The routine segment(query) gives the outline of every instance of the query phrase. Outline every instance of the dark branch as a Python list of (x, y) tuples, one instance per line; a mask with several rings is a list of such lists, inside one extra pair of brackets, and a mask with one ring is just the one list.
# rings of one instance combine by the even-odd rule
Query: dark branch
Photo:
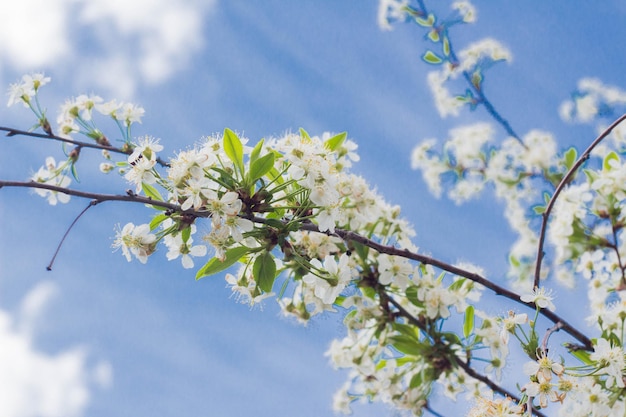
[(444, 417), (443, 415), (433, 410), (427, 403), (424, 407), (424, 409), (428, 411), (431, 414), (436, 417)]
[[(6, 137), (10, 137), (18, 135), (44, 139), (49, 139), (74, 145), (83, 148), (89, 148), (98, 149), (120, 154), (129, 155), (132, 153), (132, 149), (126, 150), (112, 146), (111, 146), (94, 143), (78, 141), (60, 136), (38, 133), (0, 126), (0, 131), (7, 131)], [(161, 159), (157, 157), (157, 163), (165, 168), (170, 165)]]
[[(454, 356), (454, 361), (471, 376), (476, 379), (484, 383), (494, 391), (504, 396), (507, 396), (519, 402), (519, 398), (514, 395), (496, 383), (490, 380), (489, 378), (474, 371), (469, 364), (461, 360), (458, 356)], [(397, 309), (400, 315), (408, 320), (408, 322), (422, 330), (426, 334), (428, 334), (428, 329), (417, 318), (412, 315), (405, 309), (392, 297), (387, 297), (387, 301)]]
[[(394, 256), (398, 256), (424, 263), (465, 278), (482, 285), (497, 294), (533, 309), (538, 308), (535, 304), (521, 301), (519, 294), (504, 288), (477, 274), (457, 267), (431, 257), (412, 252), (406, 249), (401, 249), (391, 246), (385, 246), (351, 231), (336, 229), (334, 234), (345, 240), (355, 241), (382, 253)], [(0, 180), (0, 188), (5, 187), (39, 188), (74, 196), (91, 199), (98, 202), (113, 201), (119, 201), (144, 204), (167, 209), (174, 212), (205, 218), (210, 216), (210, 212), (190, 210), (185, 211), (181, 210), (180, 205), (156, 200), (130, 192), (125, 195), (110, 195), (81, 191), (32, 181), (26, 182)], [(540, 313), (554, 323), (560, 323), (562, 329), (580, 342), (588, 350), (593, 350), (592, 341), (552, 311), (545, 309), (539, 309)], [(300, 226), (300, 230), (322, 233), (315, 224), (307, 222)], [(251, 221), (262, 224), (267, 223), (267, 219), (259, 217), (250, 217)]]
[(48, 184), (31, 181), (27, 182), (0, 180), (0, 188), (5, 187), (35, 188), (48, 190), (68, 195), (84, 198), (92, 199), (98, 202), (112, 201), (116, 201), (146, 204), (167, 209), (176, 212), (193, 215), (195, 217), (209, 217), (211, 212), (205, 211), (199, 211), (189, 210), (185, 211), (181, 210), (180, 205), (152, 199), (148, 197), (138, 195), (131, 191), (124, 195), (119, 195), (103, 194), (70, 189)]
[[(492, 381), (487, 377), (478, 373), (472, 368), (467, 364), (459, 359), (457, 362), (462, 369), (469, 375), (473, 378), (478, 380), (482, 382), (495, 391), (507, 396), (515, 401), (520, 402), (519, 398), (501, 387)], [(534, 408), (531, 413), (539, 417), (546, 417), (546, 415), (539, 411)]]
[[(381, 253), (395, 256), (399, 256), (433, 266), (456, 275), (466, 278), (491, 290), (496, 294), (512, 300), (533, 309), (538, 309), (535, 303), (521, 301), (519, 294), (500, 286), (489, 280), (475, 273), (460, 268), (431, 257), (412, 252), (406, 249), (401, 249), (391, 246), (385, 246), (353, 232), (339, 229), (335, 229), (335, 234), (345, 240), (349, 240), (357, 242), (369, 247)], [(561, 323), (561, 328), (584, 345), (587, 350), (593, 350), (593, 346), (591, 340), (555, 313), (546, 309), (540, 309), (540, 314), (555, 323)], [(318, 227), (312, 223), (306, 223), (301, 226), (301, 230), (305, 230), (319, 232)], [(254, 217), (254, 221), (262, 223), (264, 219)]]

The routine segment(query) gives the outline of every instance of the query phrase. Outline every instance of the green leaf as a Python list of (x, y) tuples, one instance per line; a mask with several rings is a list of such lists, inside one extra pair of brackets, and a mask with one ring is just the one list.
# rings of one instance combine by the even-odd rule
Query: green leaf
[(299, 129), (300, 136), (304, 138), (309, 140), (311, 139), (310, 136), (307, 131), (302, 128)]
[(421, 356), (424, 352), (424, 350), (420, 343), (414, 339), (407, 336), (401, 335), (397, 335), (389, 338), (393, 347), (400, 352), (406, 354), (416, 356)]
[(423, 379), (422, 378), (422, 372), (420, 371), (413, 375), (413, 376), (410, 381), (409, 386), (409, 388), (417, 388), (422, 386)]
[(267, 225), (273, 227), (277, 229), (282, 229), (285, 227), (285, 223), (282, 220), (278, 219), (269, 218), (264, 221), (264, 223)]
[(464, 324), (463, 328), (464, 336), (465, 338), (470, 337), (468, 336), (472, 334), (474, 327), (474, 308), (471, 304), (466, 308), (465, 313)]
[(146, 183), (142, 183), (142, 189), (145, 195), (150, 198), (154, 200), (160, 201), (164, 201), (162, 196), (160, 194), (157, 189), (150, 185)]
[(434, 65), (441, 64), (443, 60), (437, 55), (433, 52), (429, 50), (423, 55), (422, 59), (426, 62)]
[(441, 333), (447, 341), (462, 347), (462, 343), (460, 338), (456, 333), (452, 332), (444, 332), (442, 333)]
[(593, 362), (590, 358), (590, 352), (580, 349), (576, 349), (578, 350), (570, 350), (570, 354), (571, 354), (582, 362), (587, 365), (589, 365), (593, 364)]
[(614, 333), (611, 332), (608, 336), (607, 340), (609, 341), (611, 346), (614, 347), (621, 347), (621, 341), (619, 337)]
[(417, 23), (421, 26), (426, 27), (432, 27), (435, 21), (435, 17), (433, 14), (429, 14), (427, 19), (425, 19), (418, 17), (415, 18), (416, 22)]
[(78, 174), (76, 168), (75, 163), (72, 163), (70, 167), (70, 170), (73, 177), (76, 181), (80, 181), (78, 177)]
[(251, 152), (250, 157), (250, 164), (251, 164), (258, 159), (264, 143), (264, 139), (261, 139), (255, 146)]
[(343, 132), (341, 133), (336, 135), (332, 137), (324, 142), (324, 146), (328, 149), (332, 151), (334, 151), (338, 149), (344, 142), (347, 137), (347, 132)]
[(345, 316), (343, 320), (344, 323), (348, 323), (357, 313), (357, 311), (355, 310), (350, 310)]
[(450, 291), (456, 291), (460, 290), (463, 286), (465, 284), (466, 280), (465, 278), (459, 278), (450, 285), (449, 288)]
[(412, 338), (414, 338), (416, 341), (419, 340), (419, 329), (416, 327), (406, 324), (395, 322), (393, 322), (392, 325), (393, 329), (406, 336)]
[(573, 166), (577, 159), (577, 150), (573, 147), (566, 151), (564, 160), (565, 165), (568, 170)]
[(188, 242), (189, 239), (191, 235), (191, 227), (187, 227), (183, 229), (181, 233), (182, 240), (184, 243)]
[(351, 244), (353, 245), (354, 249), (359, 257), (360, 258), (365, 260), (368, 256), (369, 251), (369, 247), (366, 246), (358, 242), (354, 241)]
[(439, 42), (440, 38), (439, 31), (435, 30), (437, 29), (433, 29), (428, 33), (427, 37), (433, 42)]
[(155, 229), (164, 221), (168, 218), (171, 217), (164, 214), (159, 214), (154, 216), (149, 225), (151, 231)]
[(539, 343), (537, 335), (533, 328), (531, 331), (528, 344), (522, 343), (522, 347), (524, 351), (529, 357), (532, 360), (538, 360), (537, 354), (537, 350), (539, 346)]
[(612, 167), (610, 163), (613, 159), (614, 160), (618, 162), (620, 161), (619, 157), (615, 151), (611, 151), (610, 153), (606, 155), (603, 161), (603, 170), (605, 171), (609, 171), (613, 168)]
[(546, 206), (549, 202), (551, 198), (551, 196), (548, 192), (544, 192), (543, 195), (544, 201), (546, 204)]
[(476, 89), (477, 90), (481, 90), (481, 86), (483, 79), (482, 73), (481, 72), (479, 68), (472, 73), (471, 80), (472, 84)]
[(595, 171), (588, 169), (584, 169), (583, 172), (587, 178), (587, 181), (591, 183), (596, 180), (599, 176)]
[(267, 293), (271, 292), (276, 275), (276, 266), (273, 255), (270, 252), (266, 251), (257, 257), (253, 266), (253, 273), (258, 287), (262, 290)]
[(409, 301), (413, 304), (417, 306), (422, 308), (424, 307), (424, 303), (418, 299), (417, 293), (418, 289), (416, 286), (411, 286), (406, 289), (405, 293)]
[(240, 140), (236, 134), (230, 129), (226, 128), (224, 131), (223, 142), (223, 147), (226, 154), (229, 158), (239, 170), (242, 175), (244, 174), (243, 153), (243, 146)]
[(250, 166), (250, 170), (248, 174), (250, 183), (253, 183), (271, 170), (274, 166), (275, 157), (273, 152), (271, 152), (251, 162)]
[(366, 297), (372, 300), (375, 300), (378, 294), (377, 293), (375, 289), (370, 287), (360, 287), (362, 294)]
[(284, 180), (280, 173), (277, 169), (273, 167), (273, 168), (268, 171), (268, 175), (272, 181), (276, 181), (279, 185), (282, 185), (284, 182)]
[(231, 266), (245, 255), (253, 250), (244, 246), (237, 246), (239, 247), (232, 248), (226, 251), (225, 258), (223, 261), (215, 257), (209, 260), (196, 274), (196, 280), (197, 280), (205, 276), (209, 276), (224, 270)]
[(341, 307), (345, 301), (346, 297), (341, 295), (337, 297), (334, 302), (334, 305), (339, 306)]
[(537, 205), (532, 208), (536, 215), (541, 215), (545, 212), (546, 208), (545, 206)]
[(445, 56), (449, 56), (451, 51), (450, 47), (450, 43), (448, 38), (446, 35), (443, 39), (443, 52)]

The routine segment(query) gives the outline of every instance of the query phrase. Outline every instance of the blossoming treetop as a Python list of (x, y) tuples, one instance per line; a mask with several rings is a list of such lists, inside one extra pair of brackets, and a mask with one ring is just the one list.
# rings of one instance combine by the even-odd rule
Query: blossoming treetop
[[(345, 133), (314, 136), (305, 131), (252, 142), (229, 129), (167, 159), (160, 156), (165, 147), (154, 136), (133, 137), (132, 128), (145, 113), (140, 106), (83, 95), (63, 103), (54, 129), (40, 103), (40, 91), (51, 79), (40, 73), (28, 75), (10, 87), (8, 105), (21, 103), (32, 110), (43, 133), (0, 127), (9, 135), (35, 136), (58, 141), (71, 148), (60, 163), (50, 156), (28, 182), (0, 181), (0, 187), (30, 187), (54, 205), (73, 196), (91, 199), (81, 216), (91, 207), (110, 200), (145, 204), (154, 214), (143, 224), (128, 223), (118, 228), (113, 246), (128, 259), (145, 263), (163, 245), (169, 260), (180, 259), (184, 269), (197, 268), (196, 279), (226, 271), (225, 279), (242, 302), (254, 304), (275, 294), (284, 314), (306, 324), (315, 315), (339, 309), (345, 313), (346, 337), (333, 342), (328, 353), (336, 367), (350, 369), (349, 379), (335, 397), (335, 409), (348, 413), (350, 403), (359, 397), (384, 402), (417, 415), (430, 410), (429, 398), (437, 391), (454, 398), (463, 391), (476, 400), (470, 416), (539, 415), (558, 409), (566, 415), (623, 415), (626, 408), (623, 345), (625, 271), (623, 242), (624, 172), (621, 154), (625, 148), (622, 117), (603, 127), (597, 139), (579, 156), (574, 147), (559, 153), (551, 134), (536, 129), (519, 136), (488, 98), (483, 88), (487, 70), (511, 55), (500, 43), (489, 38), (456, 52), (448, 29), (456, 25), (473, 22), (476, 14), (469, 2), (453, 2), (454, 14), (444, 19), (432, 13), (422, 1), (380, 0), (381, 27), (390, 28), (391, 20), (408, 20), (424, 30), (431, 45), (421, 58), (434, 69), (427, 77), (441, 116), (456, 115), (463, 108), (484, 108), (494, 121), (454, 128), (443, 146), (437, 147), (437, 140), (426, 140), (416, 147), (411, 161), (436, 196), (446, 189), (449, 197), (461, 204), (491, 186), (505, 203), (505, 216), (519, 237), (510, 252), (509, 286), (487, 278), (479, 267), (467, 264), (454, 265), (423, 254), (411, 241), (414, 232), (397, 207), (388, 203), (360, 177), (349, 170), (358, 159), (357, 146)], [(626, 93), (587, 78), (560, 111), (569, 119), (594, 120), (626, 102)], [(561, 317), (543, 280), (551, 278), (572, 286), (577, 279), (589, 282), (590, 321), (595, 327), (589, 336)], [(119, 196), (72, 189), (82, 151), (96, 149), (102, 152), (101, 172), (121, 174), (132, 188)], [(522, 367), (523, 381), (502, 380), (502, 372), (513, 344), (526, 354), (529, 361)], [(487, 293), (504, 297), (524, 313), (511, 312), (503, 316), (489, 315), (478, 302)], [(549, 338), (558, 330), (570, 337), (559, 360)], [(546, 237), (551, 244), (553, 267), (544, 264)], [(538, 321), (551, 322), (549, 330), (541, 331)], [(112, 146), (114, 135), (123, 145)]]

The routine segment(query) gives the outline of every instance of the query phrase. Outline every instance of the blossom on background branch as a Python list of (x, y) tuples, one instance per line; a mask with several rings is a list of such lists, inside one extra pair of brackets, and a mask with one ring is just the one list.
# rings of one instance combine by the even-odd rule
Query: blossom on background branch
[[(608, 127), (593, 141), (576, 161), (569, 169), (557, 186), (546, 206), (545, 210), (542, 214), (542, 222), (537, 249), (536, 266), (534, 277), (534, 288), (538, 287), (540, 283), (541, 273), (541, 266), (544, 254), (543, 248), (545, 239), (548, 221), (551, 211), (561, 192), (574, 178), (575, 174), (583, 164), (590, 156), (595, 147), (599, 145), (612, 131), (626, 119), (626, 113), (617, 119)], [(626, 281), (624, 278), (621, 283), (626, 286)]]

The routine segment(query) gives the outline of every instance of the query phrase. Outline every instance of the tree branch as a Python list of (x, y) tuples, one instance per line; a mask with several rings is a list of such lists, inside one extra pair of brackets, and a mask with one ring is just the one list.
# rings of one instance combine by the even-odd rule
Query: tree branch
[(539, 287), (541, 269), (544, 253), (544, 243), (547, 230), (547, 226), (548, 220), (554, 205), (561, 192), (573, 179), (576, 172), (589, 157), (592, 151), (601, 141), (605, 139), (614, 128), (626, 119), (626, 113), (616, 120), (597, 137), (589, 146), (569, 170), (557, 186), (554, 193), (550, 199), (542, 216), (542, 221), (538, 245), (536, 259), (534, 282), (534, 288)]
[[(454, 357), (456, 363), (469, 375), (485, 384), (494, 391), (504, 396), (507, 396), (519, 402), (519, 398), (487, 377), (478, 373), (466, 362), (462, 361), (456, 354)], [(426, 334), (428, 334), (428, 329), (415, 317), (404, 308), (392, 297), (388, 296), (386, 300), (396, 308), (401, 316), (405, 318), (413, 325), (419, 328)]]
[(558, 331), (562, 328), (562, 324), (559, 322), (547, 330), (542, 341), (541, 348), (542, 352), (546, 354), (547, 354), (548, 350), (548, 343), (550, 336), (554, 333)]
[[(115, 153), (127, 155), (132, 154), (132, 149), (126, 150), (112, 146), (103, 145), (94, 143), (78, 141), (71, 139), (59, 136), (26, 131), (23, 130), (0, 126), (0, 131), (7, 131), (6, 137), (10, 137), (19, 135), (22, 136), (26, 136), (35, 138), (48, 139), (70, 144), (83, 148), (90, 148), (104, 150)], [(157, 158), (157, 163), (163, 167), (167, 167), (170, 165), (160, 158)]]
[[(353, 232), (339, 229), (335, 229), (335, 234), (345, 240), (349, 240), (357, 242), (369, 247), (379, 252), (394, 256), (398, 256), (418, 261), (425, 264), (431, 265), (440, 269), (465, 278), (482, 285), (491, 290), (496, 294), (512, 300), (519, 304), (524, 305), (534, 310), (538, 308), (535, 303), (521, 301), (520, 295), (516, 293), (498, 285), (491, 281), (475, 273), (460, 268), (431, 257), (411, 252), (406, 249), (401, 249), (391, 246), (382, 245), (367, 238)], [(586, 350), (593, 350), (593, 346), (590, 339), (583, 334), (566, 321), (552, 311), (545, 309), (540, 309), (540, 314), (555, 323), (560, 323), (562, 329), (583, 344)], [(306, 223), (302, 225), (301, 230), (305, 230), (319, 232), (318, 227), (312, 223)], [(255, 218), (255, 221), (262, 222), (262, 218)]]
[[(336, 228), (334, 235), (338, 236), (347, 241), (355, 241), (382, 253), (394, 256), (398, 256), (413, 260), (436, 267), (440, 269), (465, 278), (482, 285), (495, 293), (509, 299), (533, 309), (537, 309), (536, 303), (528, 303), (521, 301), (520, 295), (496, 284), (489, 280), (477, 274), (449, 264), (434, 258), (391, 246), (385, 246), (356, 233)], [(195, 217), (205, 218), (211, 215), (210, 211), (181, 210), (180, 205), (152, 199), (148, 197), (140, 196), (129, 190), (126, 195), (117, 195), (103, 194), (81, 191), (32, 181), (26, 182), (0, 180), (0, 188), (5, 187), (38, 188), (84, 198), (92, 199), (98, 202), (117, 201), (146, 204), (167, 209), (171, 211), (191, 215)], [(545, 309), (540, 309), (540, 314), (555, 323), (559, 323), (562, 329), (580, 342), (586, 350), (594, 350), (590, 339), (552, 311)], [(333, 235), (328, 232), (320, 232), (318, 226), (310, 222), (306, 222), (301, 225), (300, 230), (309, 231)], [(253, 222), (263, 224), (267, 223), (267, 219), (259, 217), (249, 217)]]
[(211, 212), (205, 211), (199, 211), (189, 210), (185, 211), (181, 210), (180, 205), (157, 200), (135, 194), (132, 190), (128, 190), (126, 195), (117, 195), (88, 192), (32, 181), (25, 182), (0, 180), (0, 188), (5, 187), (34, 188), (42, 189), (78, 197), (92, 199), (98, 202), (112, 201), (116, 201), (146, 204), (167, 209), (173, 212), (179, 212), (185, 214), (190, 214), (196, 217), (209, 217)]

